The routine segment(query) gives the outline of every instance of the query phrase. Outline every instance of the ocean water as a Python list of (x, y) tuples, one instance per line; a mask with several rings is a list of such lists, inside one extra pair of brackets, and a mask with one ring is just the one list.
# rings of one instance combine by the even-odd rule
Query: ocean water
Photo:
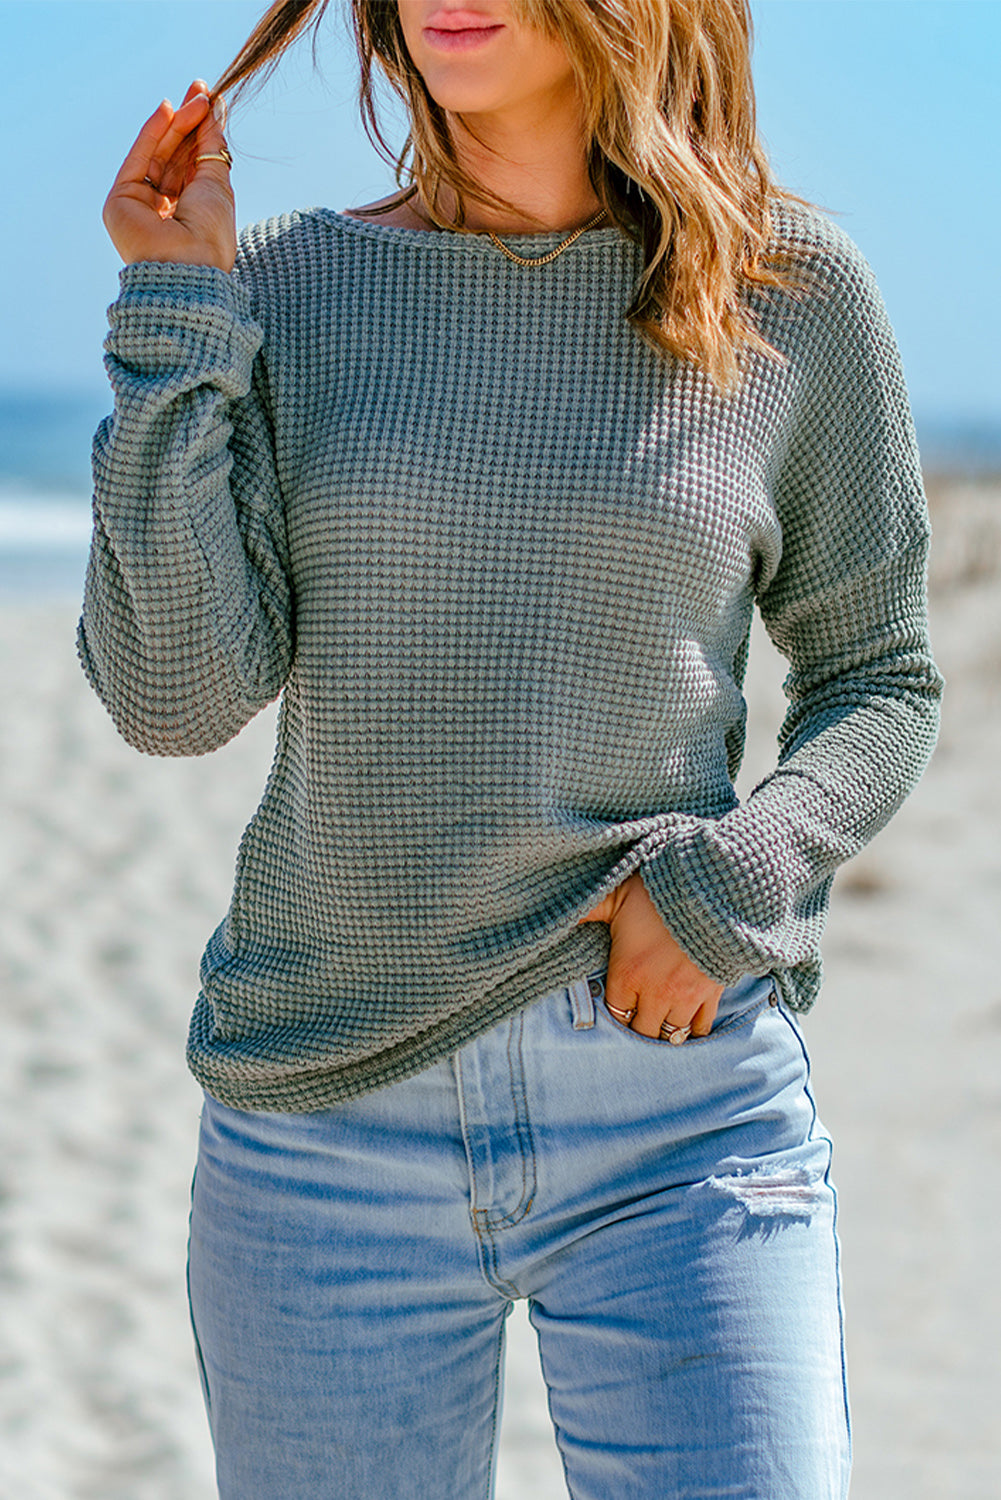
[(91, 525), (90, 447), (97, 424), (110, 407), (110, 393), (99, 390), (88, 393), (0, 394), (0, 599), (78, 598), (81, 592)]
[[(0, 599), (78, 598), (81, 592), (91, 524), (90, 451), (93, 432), (110, 407), (110, 391), (99, 389), (87, 392), (0, 393)], [(923, 456), (928, 469), (959, 474), (1001, 473), (1001, 421), (959, 421), (930, 417), (918, 423)]]

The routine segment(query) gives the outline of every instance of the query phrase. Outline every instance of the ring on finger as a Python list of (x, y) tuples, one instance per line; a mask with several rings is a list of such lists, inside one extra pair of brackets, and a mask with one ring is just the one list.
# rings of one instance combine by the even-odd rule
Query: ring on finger
[(681, 1045), (687, 1040), (691, 1033), (691, 1026), (677, 1026), (664, 1019), (660, 1026), (659, 1033), (660, 1039), (668, 1041), (672, 1045)]
[(206, 160), (220, 160), (229, 170), (233, 165), (233, 157), (226, 145), (222, 145), (218, 151), (198, 154), (193, 158), (196, 164)]
[(615, 1016), (621, 1020), (624, 1024), (628, 1024), (636, 1013), (636, 1007), (625, 1009), (621, 1009), (612, 1005), (610, 1002), (606, 1001), (606, 1005), (609, 1011)]

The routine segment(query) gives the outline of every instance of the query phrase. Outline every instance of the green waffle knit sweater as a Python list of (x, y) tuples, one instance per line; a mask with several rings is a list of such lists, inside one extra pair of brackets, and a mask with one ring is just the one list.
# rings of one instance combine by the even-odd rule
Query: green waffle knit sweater
[[(754, 294), (761, 329), (782, 359), (750, 355), (740, 391), (723, 399), (695, 368), (656, 353), (623, 319), (642, 256), (614, 227), (591, 231), (544, 269), (518, 268), (484, 236), (402, 230), (319, 209), (285, 216), (245, 231), (235, 271), (148, 262), (125, 268), (106, 347), (116, 406), (95, 437), (95, 528), (78, 645), (87, 674), (128, 742), (151, 754), (201, 754), (220, 746), (281, 693), (277, 751), (262, 801), (240, 844), (232, 906), (207, 946), (189, 1040), (189, 1066), (211, 1095), (237, 1108), (318, 1110), (424, 1068), (541, 994), (604, 965), (609, 929), (578, 920), (629, 874), (638, 870), (668, 927), (696, 964), (720, 984), (771, 973), (789, 1006), (805, 1011), (820, 985), (819, 945), (833, 872), (885, 823), (918, 778), (934, 743), (941, 683), (928, 651), (925, 593), (927, 517), (899, 357), (868, 267), (845, 235), (813, 210), (781, 205), (775, 233), (811, 266), (808, 294)], [(744, 738), (743, 671), (754, 604), (790, 667), (777, 767), (740, 806), (733, 787)], [(542, 254), (558, 236), (511, 239), (526, 254)]]

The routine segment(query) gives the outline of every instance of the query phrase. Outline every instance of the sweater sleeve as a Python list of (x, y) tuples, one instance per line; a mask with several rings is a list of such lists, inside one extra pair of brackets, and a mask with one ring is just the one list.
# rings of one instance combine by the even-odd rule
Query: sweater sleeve
[(748, 973), (774, 973), (783, 991), (805, 1009), (820, 987), (819, 947), (834, 871), (882, 828), (919, 779), (935, 743), (942, 682), (929, 651), (926, 600), (927, 509), (899, 356), (872, 273), (854, 246), (848, 240), (822, 270), (821, 284), (799, 311), (815, 325), (809, 332), (800, 394), (773, 476), (773, 494), (783, 537), (779, 566), (758, 591), (758, 606), (770, 635), (791, 666), (784, 687), (790, 705), (779, 737), (778, 767), (757, 786), (745, 803), (717, 820), (674, 814), (646, 843), (641, 871), (649, 892), (674, 936), (701, 970), (725, 985)]
[(122, 272), (120, 296), (111, 309), (105, 361), (115, 396), (114, 413), (101, 424), (94, 441), (94, 529), (77, 645), (86, 674), (124, 737), (139, 750), (162, 755), (201, 754), (223, 745), (280, 692), (290, 668), (293, 646), (293, 607), (265, 371), (259, 355), (263, 332), (251, 316), (249, 293), (236, 277), (209, 267), (139, 262)]

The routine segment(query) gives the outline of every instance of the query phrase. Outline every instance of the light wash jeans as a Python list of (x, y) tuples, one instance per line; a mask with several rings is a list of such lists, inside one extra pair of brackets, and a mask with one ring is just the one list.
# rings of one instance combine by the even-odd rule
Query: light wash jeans
[(206, 1097), (193, 1196), (188, 1286), (223, 1500), (484, 1500), (492, 1491), (505, 1320), (513, 1298), (528, 1297), (569, 1494), (578, 1500), (839, 1500), (847, 1493), (848, 1451), (834, 1196), (827, 1177), (831, 1144), (818, 1125), (799, 1026), (776, 1000), (770, 981), (749, 979), (725, 992), (712, 1035), (675, 1047), (619, 1026), (606, 1010), (600, 976), (551, 993), (423, 1073), (336, 1108), (306, 1115), (240, 1112)]

